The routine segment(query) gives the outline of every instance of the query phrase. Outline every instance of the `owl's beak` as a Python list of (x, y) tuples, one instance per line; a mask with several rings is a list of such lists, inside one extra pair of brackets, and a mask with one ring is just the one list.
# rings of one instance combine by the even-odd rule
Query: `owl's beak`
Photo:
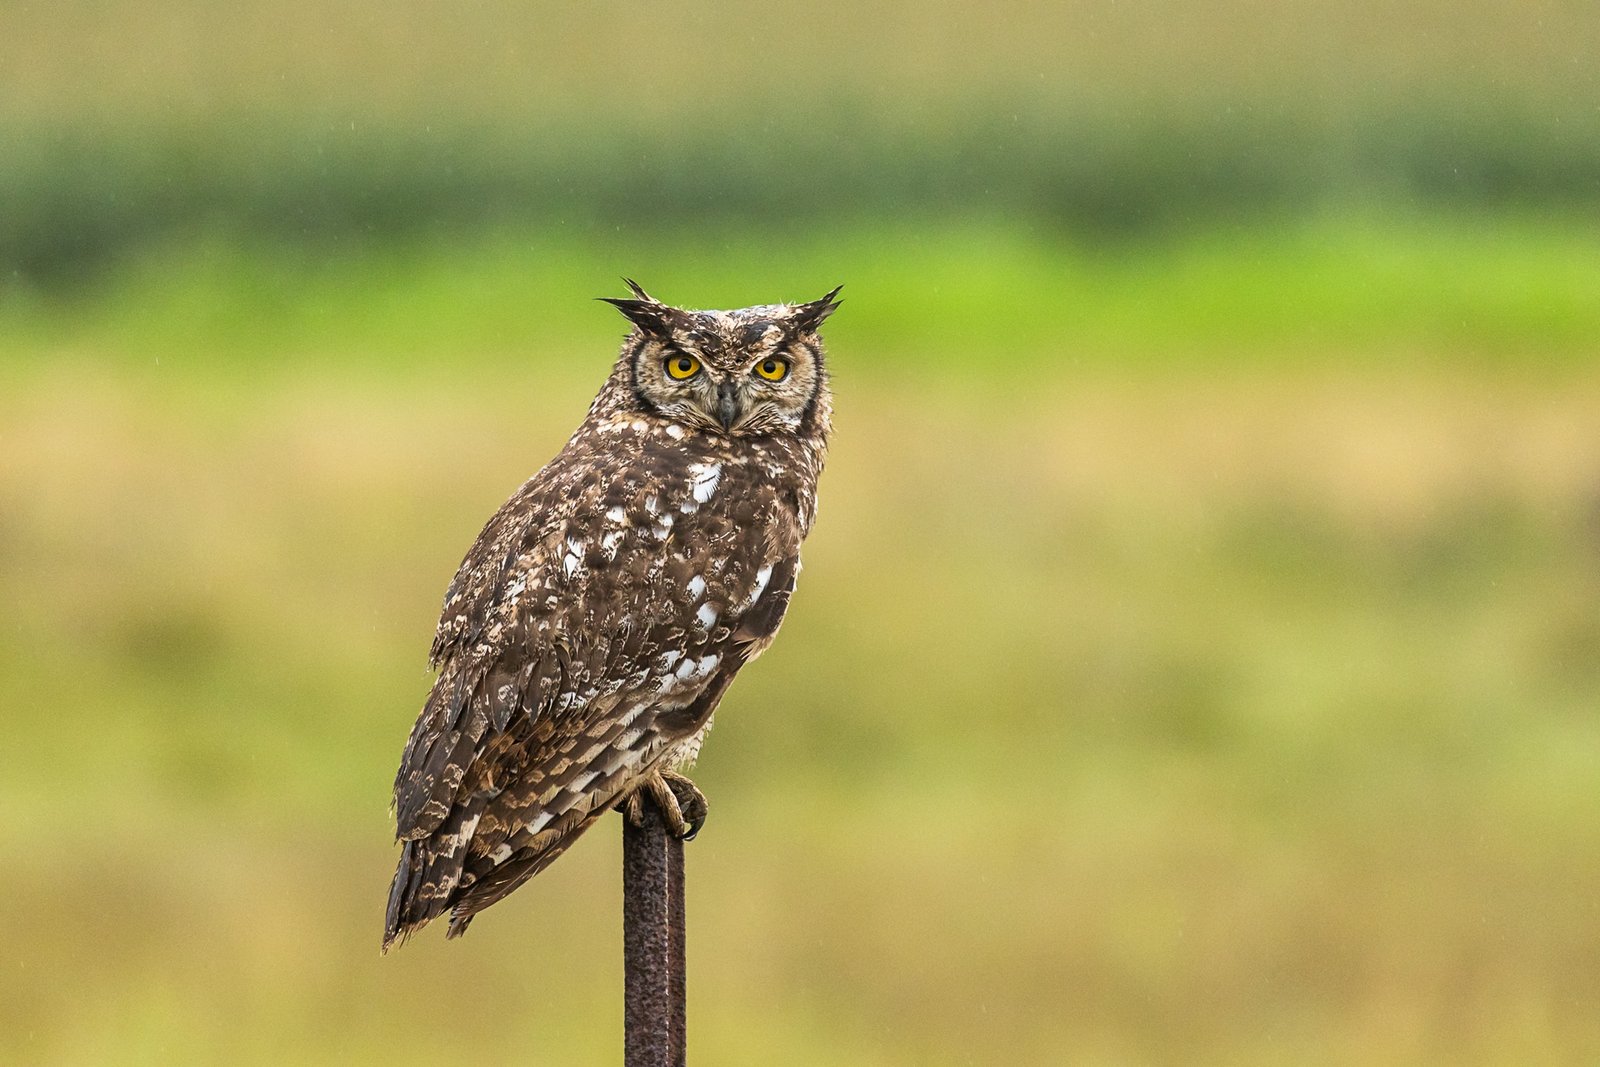
[(718, 391), (716, 414), (725, 431), (730, 430), (741, 414), (739, 394), (735, 383), (728, 381), (720, 384)]

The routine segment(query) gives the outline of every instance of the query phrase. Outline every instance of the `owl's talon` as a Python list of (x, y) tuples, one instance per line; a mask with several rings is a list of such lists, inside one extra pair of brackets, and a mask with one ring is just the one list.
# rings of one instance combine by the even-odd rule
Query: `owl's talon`
[(663, 771), (662, 777), (667, 787), (673, 795), (686, 828), (681, 838), (686, 841), (693, 840), (703, 826), (708, 816), (708, 804), (704, 795), (688, 777), (673, 771)]
[(619, 805), (619, 809), (634, 826), (643, 828), (645, 824), (643, 801), (646, 794), (654, 802), (669, 833), (685, 841), (691, 840), (696, 836), (706, 820), (708, 807), (704, 796), (688, 777), (671, 771), (657, 771), (650, 775)]

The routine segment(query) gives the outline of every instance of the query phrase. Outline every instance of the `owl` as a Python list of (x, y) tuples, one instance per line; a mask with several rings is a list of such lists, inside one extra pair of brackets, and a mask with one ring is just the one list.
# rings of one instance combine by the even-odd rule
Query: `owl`
[(400, 856), (387, 907), (383, 949), (449, 910), (448, 938), (463, 934), (474, 916), (543, 870), (609, 809), (639, 820), (644, 795), (655, 801), (672, 832), (690, 838), (705, 818), (705, 800), (681, 771), (694, 761), (719, 703), (739, 670), (769, 647), (785, 614), (800, 568), (800, 549), (816, 514), (816, 491), (831, 428), (831, 399), (819, 327), (839, 305), (837, 288), (814, 302), (698, 312), (667, 306), (628, 280), (633, 299), (608, 299), (633, 325), (612, 371), (567, 445), (488, 520), (447, 589), (430, 656), (437, 676), (403, 751), (393, 790)]

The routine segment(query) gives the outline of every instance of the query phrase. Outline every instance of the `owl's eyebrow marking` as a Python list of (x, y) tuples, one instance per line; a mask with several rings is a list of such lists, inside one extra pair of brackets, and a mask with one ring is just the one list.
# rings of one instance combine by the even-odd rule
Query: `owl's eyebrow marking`
[(626, 357), (628, 364), (628, 380), (631, 391), (637, 403), (642, 410), (651, 411), (657, 410), (655, 405), (645, 393), (641, 386), (638, 376), (639, 357), (648, 343), (648, 338), (641, 337), (638, 341), (628, 352)]
[(811, 357), (814, 367), (812, 388), (801, 415), (800, 426), (807, 431), (811, 427), (826, 377), (823, 361), (819, 346), (814, 342), (806, 342), (801, 346)]

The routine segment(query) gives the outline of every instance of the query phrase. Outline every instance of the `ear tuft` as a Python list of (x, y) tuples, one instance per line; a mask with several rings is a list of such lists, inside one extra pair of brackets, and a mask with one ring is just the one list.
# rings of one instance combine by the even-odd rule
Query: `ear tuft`
[(668, 319), (673, 309), (652, 297), (635, 280), (624, 278), (624, 283), (637, 299), (607, 298), (596, 298), (615, 307), (631, 322), (645, 332), (664, 337), (668, 331)]
[(792, 321), (802, 331), (815, 331), (843, 302), (835, 299), (844, 286), (840, 285), (833, 289), (820, 299), (796, 306)]

